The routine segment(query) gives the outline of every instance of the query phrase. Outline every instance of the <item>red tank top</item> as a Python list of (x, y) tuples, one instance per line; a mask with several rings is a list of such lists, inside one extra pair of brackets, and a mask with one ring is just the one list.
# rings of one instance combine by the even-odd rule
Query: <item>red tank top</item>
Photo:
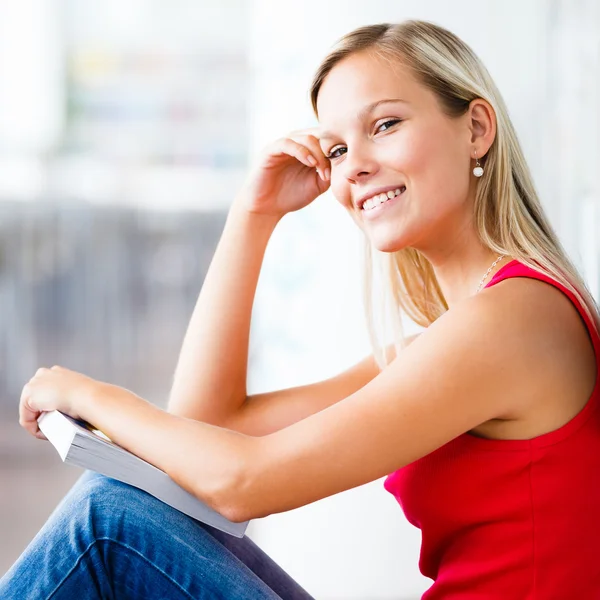
[[(410, 523), (422, 530), (422, 542), (419, 563), (420, 572), (434, 581), (421, 600), (600, 600), (600, 410), (600, 377), (597, 377), (593, 392), (585, 407), (568, 423), (556, 430), (528, 440), (492, 440), (465, 433), (426, 456), (389, 475), (384, 482), (384, 488), (395, 496)], [(528, 277), (544, 281), (558, 288), (570, 298), (587, 326), (598, 362), (600, 358), (600, 339), (590, 320), (575, 297), (560, 284), (513, 260), (499, 270), (486, 287), (511, 277)]]

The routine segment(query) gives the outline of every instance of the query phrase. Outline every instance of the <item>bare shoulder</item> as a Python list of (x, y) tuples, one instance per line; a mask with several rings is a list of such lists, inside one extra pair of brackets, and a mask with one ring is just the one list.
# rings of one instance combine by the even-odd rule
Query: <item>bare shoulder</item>
[(540, 358), (548, 353), (550, 349), (556, 350), (563, 344), (570, 353), (580, 350), (585, 354), (594, 353), (586, 326), (577, 309), (565, 293), (556, 287), (543, 281), (525, 277), (513, 277), (505, 280), (486, 290), (473, 300), (482, 304), (482, 311), (494, 322), (501, 322), (509, 336), (519, 335), (519, 341), (531, 352), (539, 353)]
[(514, 277), (505, 280), (486, 290), (475, 299), (497, 333), (499, 343), (506, 344), (512, 355), (511, 363), (520, 375), (517, 383), (525, 393), (521, 395), (521, 401), (503, 416), (507, 421), (481, 425), (478, 432), (485, 436), (510, 439), (529, 439), (562, 426), (581, 410), (591, 395), (596, 379), (596, 358), (587, 328), (576, 307), (562, 291), (553, 285), (532, 278)]

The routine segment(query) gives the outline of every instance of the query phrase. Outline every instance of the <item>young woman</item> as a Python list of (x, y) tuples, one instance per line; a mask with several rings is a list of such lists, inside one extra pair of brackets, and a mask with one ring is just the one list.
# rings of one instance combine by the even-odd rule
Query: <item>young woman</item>
[[(42, 411), (57, 409), (89, 421), (121, 445), (168, 473), (176, 482), (232, 520), (239, 521), (289, 510), (388, 475), (384, 487), (397, 498), (410, 522), (422, 529), (421, 571), (434, 581), (425, 599), (554, 599), (599, 597), (600, 577), (596, 548), (600, 533), (600, 388), (597, 382), (598, 314), (586, 287), (563, 251), (542, 210), (505, 105), (484, 66), (465, 43), (446, 30), (423, 21), (362, 27), (344, 37), (318, 70), (311, 90), (319, 129), (297, 132), (272, 144), (234, 202), (190, 324), (177, 370), (167, 413), (125, 390), (61, 368), (40, 369), (24, 388), (20, 406), (21, 425), (40, 438), (35, 420)], [(1, 598), (285, 598), (310, 597), (248, 539), (237, 540), (213, 531), (135, 489), (100, 476), (84, 475), (0, 585)], [(397, 317), (401, 309), (425, 328), (414, 341), (395, 335), (393, 346), (381, 347), (374, 330), (374, 354), (338, 376), (316, 384), (248, 397), (245, 387), (250, 314), (264, 251), (275, 226), (285, 214), (305, 207), (329, 188), (363, 232), (371, 255), (366, 266), (383, 265)]]

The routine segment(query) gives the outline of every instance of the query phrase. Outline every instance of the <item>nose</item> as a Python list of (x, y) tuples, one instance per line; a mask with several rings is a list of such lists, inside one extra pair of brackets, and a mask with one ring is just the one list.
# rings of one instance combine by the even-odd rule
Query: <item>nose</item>
[(356, 183), (367, 179), (378, 171), (379, 167), (376, 161), (363, 149), (354, 146), (351, 150), (347, 149), (345, 158), (343, 162), (343, 176), (351, 183)]

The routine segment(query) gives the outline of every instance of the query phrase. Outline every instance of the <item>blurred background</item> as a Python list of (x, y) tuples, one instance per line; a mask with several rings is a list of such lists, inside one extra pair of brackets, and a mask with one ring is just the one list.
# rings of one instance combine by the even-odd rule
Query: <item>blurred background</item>
[[(505, 97), (544, 205), (568, 252), (580, 267), (596, 299), (599, 293), (600, 41), (600, 5), (594, 0), (453, 0), (385, 1), (193, 0), (0, 0), (0, 575), (18, 556), (81, 471), (62, 464), (53, 448), (26, 435), (16, 424), (20, 389), (38, 367), (59, 364), (126, 387), (164, 407), (180, 345), (231, 202), (258, 149), (288, 131), (314, 125), (307, 94), (313, 72), (334, 40), (358, 25), (411, 18), (429, 19), (456, 32), (481, 56)], [(333, 375), (369, 353), (360, 293), (361, 257), (358, 231), (328, 193), (302, 211), (285, 216), (268, 247), (253, 314), (248, 384), (250, 393), (308, 383)], [(430, 583), (417, 570), (420, 537), (379, 481), (300, 509), (252, 522), (248, 534), (318, 599), (417, 599)]]

